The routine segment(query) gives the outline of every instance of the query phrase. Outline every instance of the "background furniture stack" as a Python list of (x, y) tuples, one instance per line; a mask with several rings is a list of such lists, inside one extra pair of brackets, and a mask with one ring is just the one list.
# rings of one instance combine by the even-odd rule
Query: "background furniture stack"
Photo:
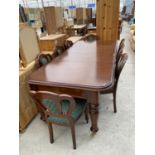
[(50, 36), (50, 34), (54, 34), (59, 31), (57, 30), (64, 25), (64, 21), (63, 14), (64, 9), (61, 7), (55, 7), (51, 6), (49, 7), (44, 7), (46, 21), (47, 27), (47, 31)]
[(39, 40), (40, 50), (43, 51), (53, 51), (56, 45), (61, 46), (64, 44), (66, 37), (66, 35), (64, 34), (53, 34), (43, 37), (42, 36)]
[(75, 35), (81, 35), (82, 36), (86, 34), (87, 32), (87, 28), (86, 24), (80, 24), (82, 25), (77, 24), (79, 25), (75, 25), (69, 28), (71, 32), (72, 31), (70, 34), (74, 36)]
[(87, 24), (90, 23), (92, 23), (92, 8), (86, 8), (86, 12), (87, 20)]
[(85, 24), (87, 21), (86, 22), (87, 18), (86, 8), (76, 8), (76, 16), (77, 24)]
[(126, 0), (125, 5), (124, 4), (123, 9), (121, 13), (123, 20), (125, 20), (129, 22), (131, 20), (135, 19), (135, 0)]
[(76, 9), (69, 9), (68, 12), (69, 18), (71, 18), (75, 19), (76, 17)]
[[(31, 121), (37, 113), (37, 109), (32, 99), (29, 94), (29, 88), (26, 79), (29, 75), (31, 72), (35, 70), (35, 61), (34, 61), (36, 57), (40, 52), (40, 50), (38, 44), (37, 35), (34, 29), (28, 26), (26, 26), (22, 25), (19, 32), (20, 50), (20, 60), (19, 79), (19, 115), (20, 113), (19, 121), (20, 131), (23, 131), (26, 127)], [(23, 66), (21, 66), (21, 61), (22, 63)]]

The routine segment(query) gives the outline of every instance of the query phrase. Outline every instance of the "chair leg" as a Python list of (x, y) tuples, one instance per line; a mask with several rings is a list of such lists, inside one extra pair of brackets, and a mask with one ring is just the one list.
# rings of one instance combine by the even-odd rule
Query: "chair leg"
[(85, 119), (87, 123), (89, 122), (88, 111), (88, 106), (87, 106), (84, 112), (85, 114)]
[(49, 132), (50, 138), (50, 142), (53, 143), (54, 141), (53, 134), (53, 130), (52, 123), (48, 123)]
[(75, 130), (75, 125), (73, 125), (75, 124), (71, 125), (71, 131), (73, 144), (73, 149), (76, 149), (76, 143)]
[(45, 112), (42, 112), (39, 108), (40, 118), (41, 120), (45, 122), (46, 120), (44, 113)]
[(118, 112), (117, 111), (116, 102), (116, 91), (114, 91), (113, 94), (113, 103), (114, 113)]

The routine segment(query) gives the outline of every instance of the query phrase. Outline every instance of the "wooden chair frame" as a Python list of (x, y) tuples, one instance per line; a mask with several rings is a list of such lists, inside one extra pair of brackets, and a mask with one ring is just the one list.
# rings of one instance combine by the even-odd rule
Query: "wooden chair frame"
[[(71, 115), (72, 113), (75, 109), (76, 105), (75, 100), (72, 96), (65, 94), (57, 94), (52, 92), (44, 91), (30, 91), (31, 96), (32, 95), (36, 102), (39, 111), (44, 111), (44, 113), (45, 119), (48, 125), (50, 137), (50, 142), (52, 143), (54, 142), (53, 133), (53, 129), (52, 124), (56, 124), (58, 125), (70, 127), (71, 129), (73, 144), (73, 148), (76, 149), (76, 145), (75, 130), (75, 124), (78, 119), (79, 119), (83, 112), (85, 112), (85, 118), (88, 124), (88, 108), (87, 103), (86, 103), (84, 108), (82, 112), (75, 121)], [(42, 99), (47, 99), (51, 100), (55, 103), (58, 114), (56, 115), (52, 113), (51, 112), (49, 108), (44, 106), (41, 102)], [(69, 123), (67, 124), (60, 124), (53, 122), (49, 122), (48, 119), (49, 116), (53, 116), (59, 118), (65, 118), (67, 119)], [(70, 103), (68, 112), (66, 112), (64, 113), (61, 108), (61, 104), (60, 104), (62, 100), (68, 100)]]
[(111, 86), (106, 89), (102, 91), (101, 90), (101, 94), (104, 94), (113, 93), (113, 105), (115, 114), (117, 112), (116, 101), (116, 95), (118, 83), (119, 78), (123, 68), (128, 58), (128, 54), (126, 53), (122, 53), (121, 52), (120, 57), (117, 64), (116, 63), (115, 74), (115, 78), (113, 83), (112, 86)]

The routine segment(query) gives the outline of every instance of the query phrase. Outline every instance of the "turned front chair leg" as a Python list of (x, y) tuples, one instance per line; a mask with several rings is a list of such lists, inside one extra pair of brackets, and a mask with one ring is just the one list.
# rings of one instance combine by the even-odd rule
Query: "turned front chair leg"
[(114, 91), (113, 94), (113, 103), (114, 113), (118, 112), (117, 111), (116, 100), (116, 91)]
[(90, 107), (87, 106), (84, 112), (85, 114), (85, 119), (87, 124), (89, 121), (88, 112), (89, 114), (88, 110), (89, 112), (88, 108)]
[(53, 130), (52, 123), (48, 123), (49, 132), (50, 138), (50, 142), (53, 143), (54, 141), (53, 134)]
[(73, 144), (73, 149), (76, 149), (76, 143), (75, 130), (75, 125), (71, 125), (71, 131)]

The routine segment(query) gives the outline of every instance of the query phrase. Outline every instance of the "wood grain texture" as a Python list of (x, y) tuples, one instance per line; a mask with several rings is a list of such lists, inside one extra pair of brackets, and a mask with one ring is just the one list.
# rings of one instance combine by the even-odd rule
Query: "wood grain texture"
[(43, 37), (42, 36), (39, 40), (40, 50), (43, 51), (52, 51), (54, 49), (56, 45), (62, 46), (63, 45), (66, 38), (66, 35), (64, 34), (53, 34)]
[(101, 44), (102, 43), (104, 43), (104, 41), (108, 41), (117, 40), (118, 38), (118, 27), (119, 11), (119, 0), (97, 0), (97, 14), (96, 12), (97, 18), (97, 35), (99, 36)]
[(76, 19), (79, 20), (83, 20), (87, 18), (86, 12), (86, 8), (76, 8)]
[(88, 18), (87, 13), (87, 9), (85, 8), (76, 8), (76, 14), (77, 24), (85, 24), (86, 23)]
[(53, 50), (55, 46), (55, 42), (53, 40), (49, 41), (51, 40), (40, 40), (39, 43), (41, 53), (43, 51), (52, 51)]

